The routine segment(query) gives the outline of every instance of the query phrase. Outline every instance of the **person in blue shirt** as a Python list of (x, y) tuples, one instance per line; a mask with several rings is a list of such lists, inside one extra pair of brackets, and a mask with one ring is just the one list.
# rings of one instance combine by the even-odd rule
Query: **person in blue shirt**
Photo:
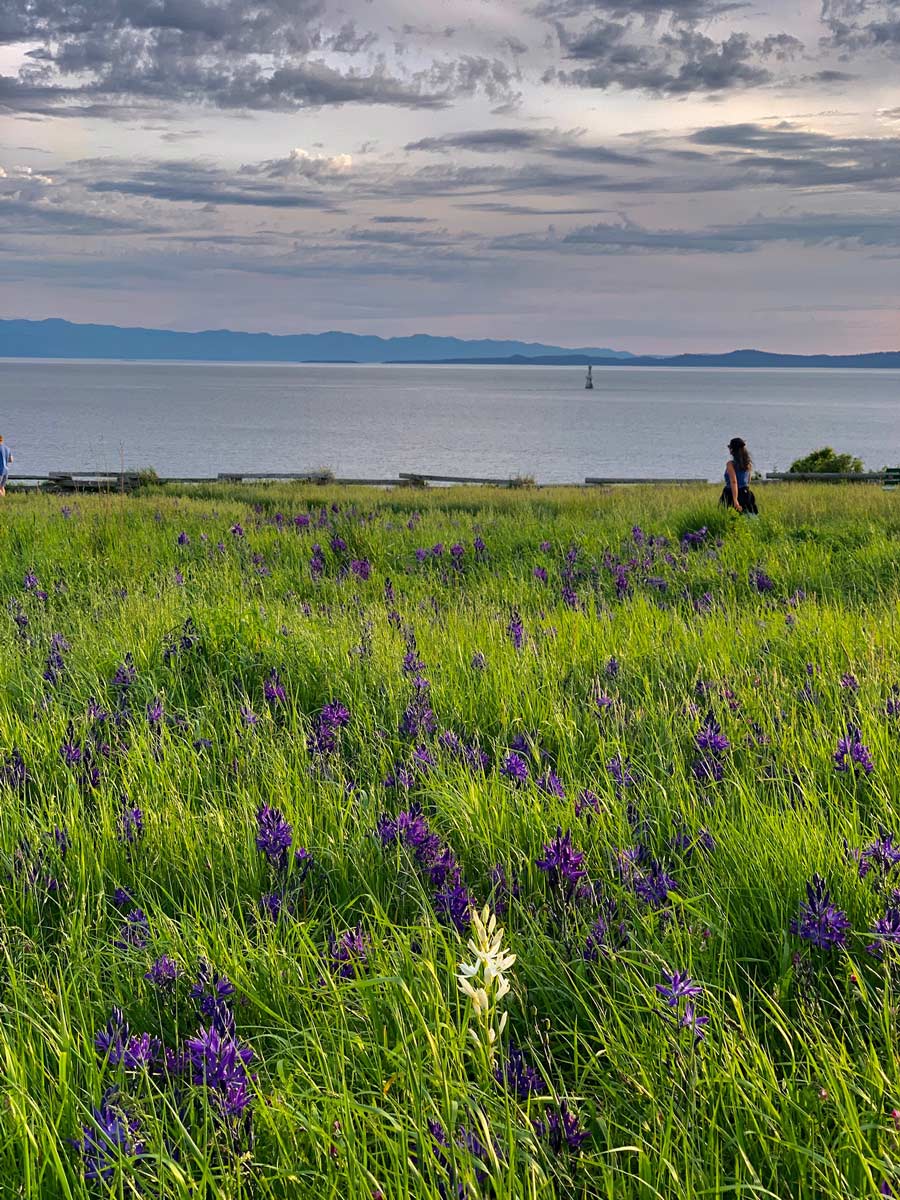
[(733, 508), (739, 513), (755, 515), (758, 511), (755, 497), (749, 486), (752, 475), (752, 461), (744, 439), (734, 436), (727, 445), (732, 458), (727, 462), (724, 475), (725, 483), (720, 500), (724, 506)]
[(5, 496), (8, 477), (9, 464), (13, 462), (13, 456), (8, 447), (4, 442), (2, 436), (0, 436), (0, 496)]

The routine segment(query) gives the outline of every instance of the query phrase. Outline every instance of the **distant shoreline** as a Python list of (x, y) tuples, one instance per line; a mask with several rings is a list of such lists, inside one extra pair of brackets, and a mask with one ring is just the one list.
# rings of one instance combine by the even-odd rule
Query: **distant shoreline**
[[(0, 352), (0, 364), (27, 365), (143, 366), (296, 368), (318, 366), (374, 368), (391, 367), (536, 367), (583, 368), (589, 365), (598, 370), (633, 368), (653, 370), (690, 369), (711, 369), (741, 371), (774, 370), (860, 371), (881, 370), (900, 370), (900, 352), (875, 355), (833, 357), (827, 361), (828, 356), (784, 356), (791, 361), (780, 361), (782, 356), (772, 356), (765, 361), (751, 362), (736, 362), (733, 356), (680, 356), (670, 359), (646, 358), (603, 360), (584, 357), (487, 359), (405, 360), (366, 361), (345, 359), (273, 360), (178, 358), (130, 358), (62, 355), (11, 355)], [(870, 358), (890, 361), (869, 362), (860, 360)]]

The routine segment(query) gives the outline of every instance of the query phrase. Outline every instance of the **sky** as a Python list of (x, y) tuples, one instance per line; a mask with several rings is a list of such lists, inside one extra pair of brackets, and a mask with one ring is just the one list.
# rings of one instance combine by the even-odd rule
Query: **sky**
[(721, 351), (741, 347), (798, 352), (900, 350), (900, 0), (392, 0), (0, 0), (0, 317), (46, 318), (183, 329), (229, 328), (282, 333), (336, 329), (387, 336), (420, 332), (612, 347), (636, 352)]

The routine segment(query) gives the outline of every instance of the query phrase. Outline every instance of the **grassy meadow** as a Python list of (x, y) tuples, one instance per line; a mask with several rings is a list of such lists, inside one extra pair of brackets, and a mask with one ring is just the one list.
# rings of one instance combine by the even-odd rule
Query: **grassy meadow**
[[(98, 1197), (398, 1199), (403, 1197), (838, 1198), (900, 1194), (900, 849), (893, 841), (900, 801), (900, 496), (870, 486), (760, 486), (761, 517), (747, 520), (717, 509), (715, 488), (506, 491), (250, 486), (89, 498), (8, 495), (0, 516), (0, 1196), (47, 1200)], [(476, 925), (488, 905), (503, 938)]]

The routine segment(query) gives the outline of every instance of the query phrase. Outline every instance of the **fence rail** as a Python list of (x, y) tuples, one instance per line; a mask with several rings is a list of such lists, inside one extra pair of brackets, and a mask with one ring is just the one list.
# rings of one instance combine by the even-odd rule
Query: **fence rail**
[[(534, 482), (527, 476), (488, 477), (458, 476), (400, 471), (396, 477), (376, 479), (332, 476), (322, 471), (277, 472), (259, 471), (242, 471), (203, 476), (164, 476), (153, 479), (153, 483), (178, 485), (259, 482), (272, 481), (382, 487), (426, 487), (430, 484), (466, 484), (505, 488), (531, 486), (539, 488), (556, 487), (588, 487), (630, 485), (712, 485), (718, 482), (696, 477), (586, 477), (583, 482), (543, 484)], [(98, 471), (52, 471), (41, 474), (10, 474), (8, 481), (10, 486), (32, 485), (34, 489), (61, 492), (130, 492), (147, 479), (136, 471)], [(900, 468), (889, 468), (885, 471), (857, 473), (801, 473), (771, 472), (756, 478), (756, 483), (790, 483), (797, 482), (882, 484), (890, 486), (900, 484)]]

